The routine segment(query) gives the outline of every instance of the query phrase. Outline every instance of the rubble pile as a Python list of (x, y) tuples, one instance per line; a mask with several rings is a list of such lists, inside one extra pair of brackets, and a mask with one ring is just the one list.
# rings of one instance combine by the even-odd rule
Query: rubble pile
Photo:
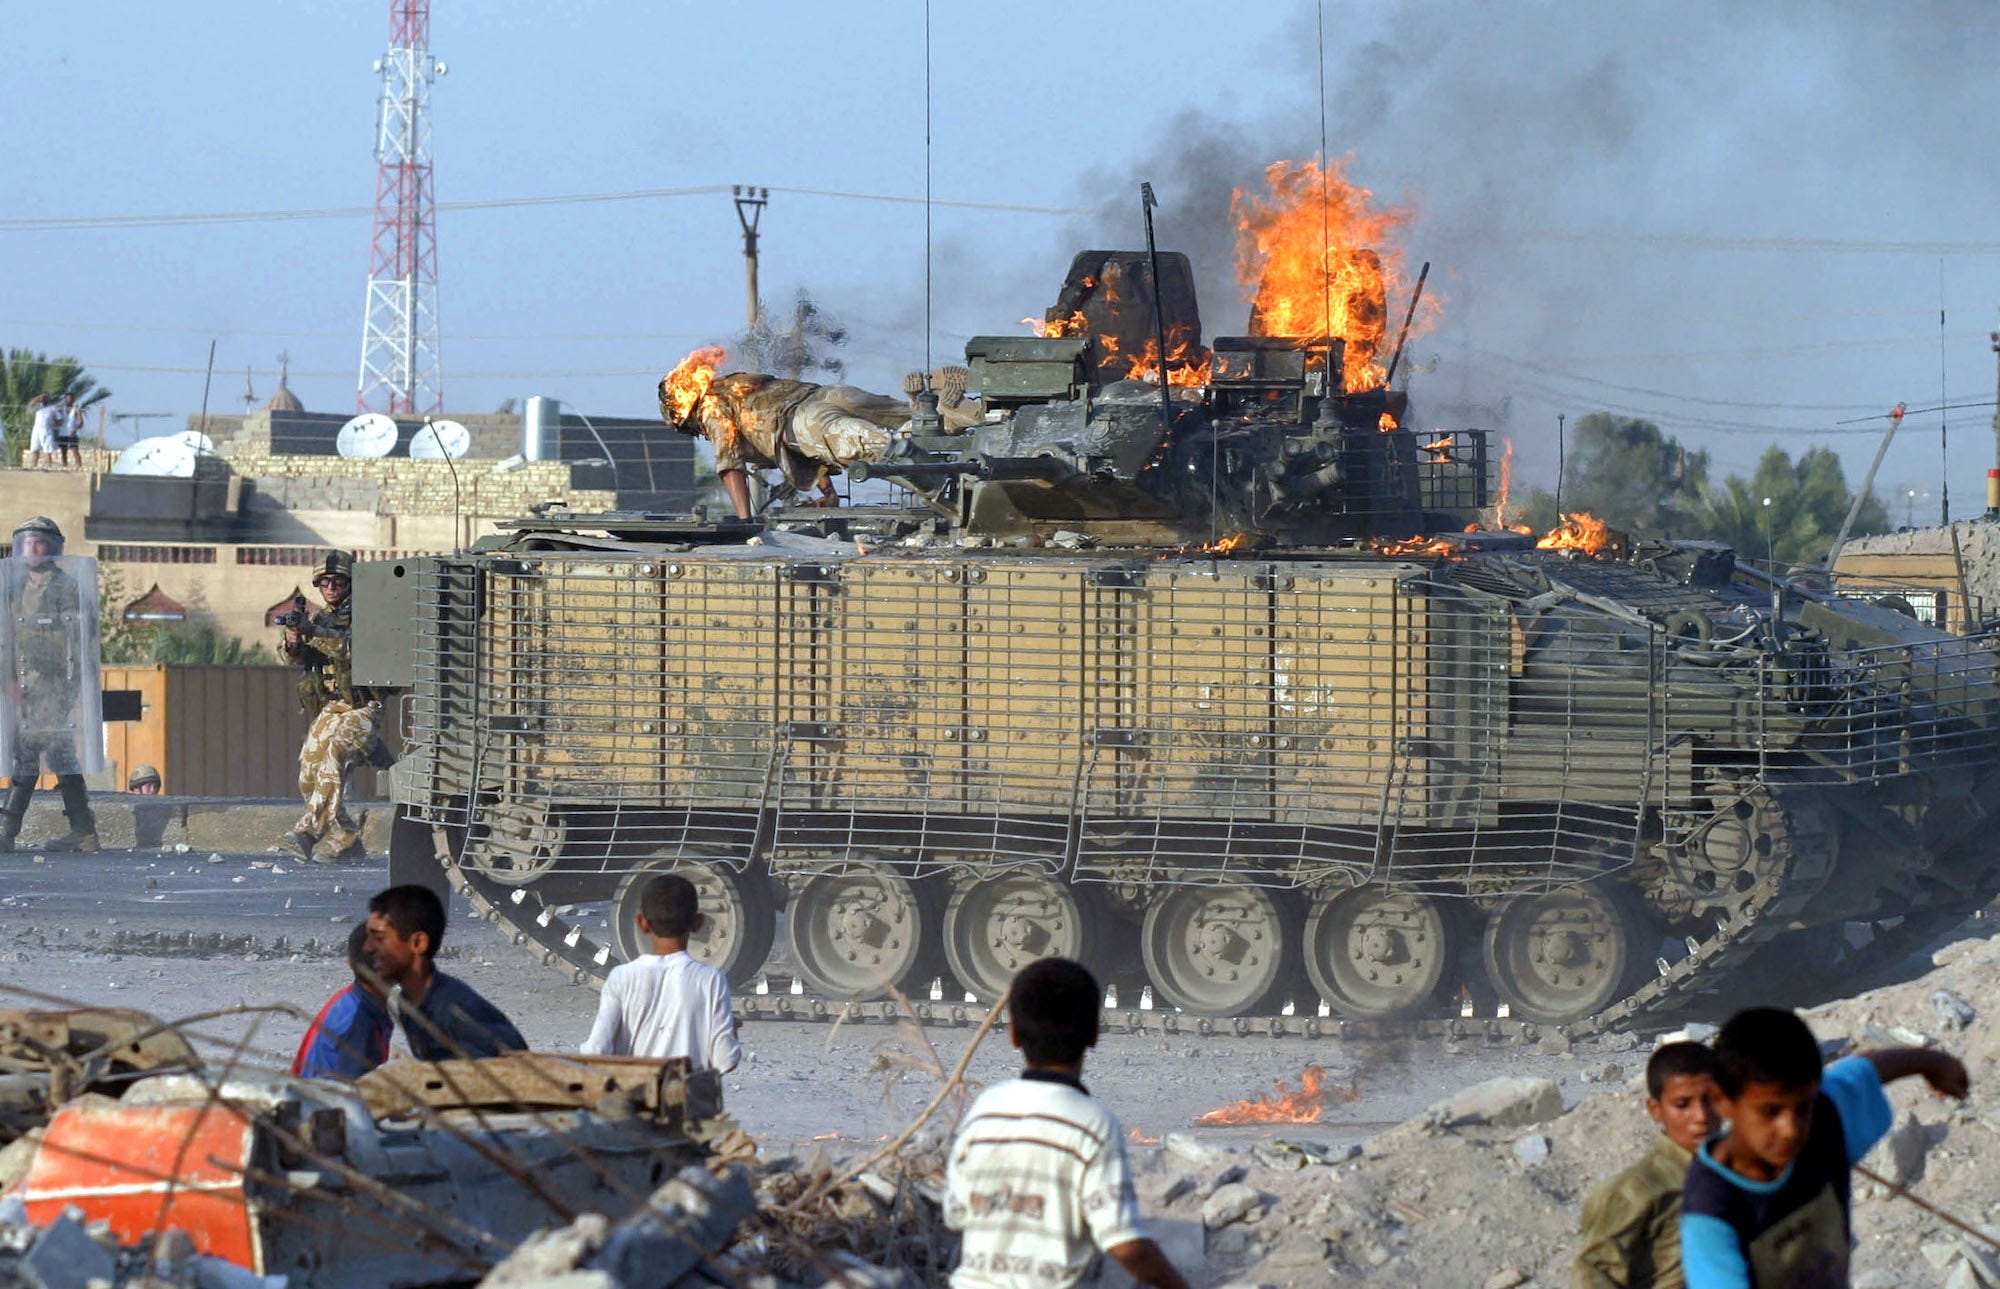
[(12, 1198), (0, 1201), (0, 1289), (214, 1289), (284, 1289), (285, 1277), (262, 1277), (222, 1259), (197, 1253), (192, 1239), (182, 1230), (170, 1229), (156, 1239), (138, 1244), (121, 1244), (105, 1222), (87, 1222), (75, 1208), (40, 1226), (31, 1225), (21, 1202)]
[[(1468, 1088), (1360, 1146), (1335, 1151), (1274, 1139), (1243, 1149), (1222, 1149), (1187, 1133), (1171, 1135), (1156, 1149), (1134, 1151), (1143, 1205), (1174, 1257), (1193, 1263), (1196, 1283), (1318, 1284), (1328, 1277), (1382, 1285), (1565, 1286), (1583, 1199), (1594, 1186), (1638, 1157), (1657, 1132), (1643, 1111), (1644, 1046), (1607, 1060), (1601, 1048), (1577, 1057), (1577, 1072), (1560, 1080), (1500, 1078)], [(1804, 1013), (1830, 1053), (1904, 1044), (1939, 1044), (1967, 1061), (1973, 1094), (1963, 1106), (1935, 1097), (1916, 1079), (1891, 1086), (1897, 1125), (1863, 1165), (2000, 1240), (2000, 1022), (2000, 938), (1960, 941), (1938, 952), (1930, 974)], [(1954, 1228), (1879, 1184), (1856, 1177), (1857, 1288), (1931, 1284), (1963, 1289), (2000, 1288), (2000, 1250)]]

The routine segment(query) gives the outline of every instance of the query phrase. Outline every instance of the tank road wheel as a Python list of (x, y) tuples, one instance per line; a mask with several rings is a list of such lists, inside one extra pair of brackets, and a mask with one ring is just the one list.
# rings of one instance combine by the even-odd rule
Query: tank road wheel
[(735, 988), (749, 984), (766, 963), (775, 935), (776, 911), (768, 879), (762, 872), (739, 872), (721, 864), (713, 865), (689, 858), (643, 865), (625, 876), (616, 890), (611, 918), (613, 939), (622, 960), (629, 961), (650, 949), (650, 938), (643, 943), (635, 922), (647, 883), (654, 877), (672, 874), (687, 878), (696, 890), (698, 907), (706, 919), (705, 927), (690, 940), (689, 951), (693, 957), (722, 971)]
[(1104, 931), (1101, 916), (1086, 894), (1038, 873), (1013, 873), (959, 887), (950, 898), (943, 915), (944, 952), (954, 977), (984, 1003), (990, 1003), (1002, 995), (1020, 969), (1044, 957), (1064, 957), (1091, 964)]
[(1435, 899), (1417, 893), (1362, 886), (1323, 898), (1314, 905), (1304, 926), (1305, 968), (1314, 987), (1340, 1015), (1357, 1019), (1382, 1019), (1419, 1013), (1437, 996), (1452, 956), (1444, 910)]
[(938, 934), (935, 905), (916, 884), (886, 869), (858, 864), (836, 874), (809, 877), (787, 904), (786, 941), (797, 969), (813, 992), (837, 1000), (866, 1001), (889, 997), (892, 987), (909, 993), (936, 973), (928, 946)]
[(1278, 1006), (1293, 983), (1299, 928), (1296, 906), (1289, 894), (1252, 888), (1205, 886), (1177, 888), (1147, 906), (1141, 934), (1142, 957), (1153, 986), (1165, 1001), (1195, 1015), (1223, 1017), (1243, 1015)]
[(1621, 997), (1638, 955), (1636, 928), (1623, 903), (1599, 884), (1571, 887), (1540, 895), (1515, 897), (1504, 902), (1488, 917), (1483, 936), (1484, 961), (1491, 982), (1516, 1017), (1546, 1024), (1567, 1024), (1584, 1019)]

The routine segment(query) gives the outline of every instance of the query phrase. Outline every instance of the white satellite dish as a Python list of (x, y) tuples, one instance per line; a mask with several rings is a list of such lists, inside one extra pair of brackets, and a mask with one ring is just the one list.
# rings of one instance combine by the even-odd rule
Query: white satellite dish
[(339, 430), (336, 441), (336, 449), (341, 458), (368, 459), (384, 457), (394, 449), (399, 436), (398, 428), (393, 418), (381, 413), (371, 412), (358, 415), (346, 422)]
[(113, 475), (191, 478), (195, 475), (197, 451), (179, 435), (142, 438), (123, 451), (112, 466)]
[(195, 453), (203, 455), (215, 455), (216, 451), (212, 440), (206, 434), (199, 431), (187, 430), (171, 436), (165, 436), (187, 444)]
[(408, 455), (413, 459), (429, 460), (450, 459), (454, 460), (464, 457), (471, 448), (471, 437), (467, 428), (457, 421), (445, 419), (426, 422), (414, 432), (408, 447)]

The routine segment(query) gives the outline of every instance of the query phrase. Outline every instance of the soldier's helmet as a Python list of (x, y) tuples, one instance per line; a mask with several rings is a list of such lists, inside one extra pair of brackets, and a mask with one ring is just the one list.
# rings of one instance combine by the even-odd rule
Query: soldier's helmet
[(157, 768), (143, 764), (134, 768), (128, 778), (128, 791), (135, 791), (148, 785), (159, 787), (162, 783), (162, 776)]
[(341, 579), (351, 581), (354, 558), (350, 552), (336, 550), (327, 552), (318, 562), (312, 579), (315, 583), (327, 577), (337, 577)]
[(63, 554), (65, 540), (62, 531), (54, 520), (46, 516), (33, 516), (20, 524), (13, 530), (12, 541), (14, 550), (19, 553), (23, 537), (30, 535), (40, 535), (53, 546), (53, 554)]

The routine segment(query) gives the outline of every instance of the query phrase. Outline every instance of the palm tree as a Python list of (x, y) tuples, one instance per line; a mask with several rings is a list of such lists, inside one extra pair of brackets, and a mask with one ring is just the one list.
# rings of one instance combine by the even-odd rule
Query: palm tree
[(38, 395), (54, 399), (67, 392), (80, 410), (108, 399), (113, 391), (98, 385), (95, 379), (86, 374), (79, 360), (68, 356), (53, 358), (23, 349), (10, 349), (0, 356), (0, 423), (3, 427), (7, 461), (16, 461), (29, 436), (32, 418), (29, 402)]

